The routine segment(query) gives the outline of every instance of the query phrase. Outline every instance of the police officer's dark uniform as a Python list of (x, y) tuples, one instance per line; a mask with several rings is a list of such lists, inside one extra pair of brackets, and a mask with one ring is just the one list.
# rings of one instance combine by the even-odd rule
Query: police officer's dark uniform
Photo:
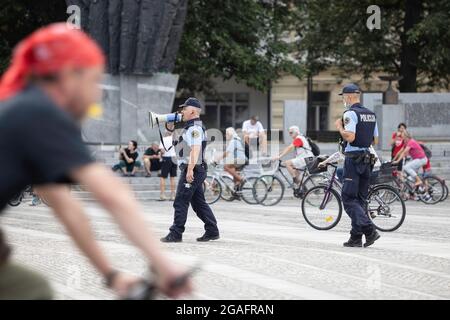
[[(344, 181), (342, 191), (342, 198), (345, 210), (351, 219), (352, 226), (350, 239), (343, 246), (352, 247), (362, 247), (362, 236), (364, 233), (366, 240), (364, 246), (366, 247), (374, 243), (380, 236), (376, 231), (372, 222), (367, 214), (367, 200), (370, 177), (374, 162), (374, 160), (369, 151), (369, 147), (373, 143), (374, 137), (378, 137), (378, 131), (375, 114), (370, 110), (366, 108), (359, 103), (354, 103), (343, 115), (344, 130), (355, 133), (355, 140), (350, 143), (344, 142), (343, 145), (345, 154), (344, 175)], [(347, 93), (360, 93), (359, 87), (353, 84), (349, 84), (344, 87), (341, 95)]]
[[(207, 167), (204, 161), (204, 153), (207, 141), (206, 130), (203, 126), (200, 119), (196, 118), (186, 122), (182, 134), (174, 144), (176, 147), (176, 152), (181, 173), (178, 184), (176, 196), (173, 206), (175, 210), (173, 224), (170, 228), (170, 233), (165, 237), (160, 240), (164, 242), (181, 242), (187, 218), (188, 209), (190, 203), (197, 216), (205, 223), (205, 234), (196, 241), (206, 241), (219, 239), (219, 232), (216, 219), (211, 209), (205, 200), (204, 194), (203, 183), (207, 174)], [(201, 145), (201, 151), (198, 162), (195, 166), (194, 171), (194, 180), (190, 183), (187, 182), (186, 177), (187, 169), (192, 145)], [(201, 108), (200, 102), (194, 98), (190, 98), (180, 107), (189, 106)]]

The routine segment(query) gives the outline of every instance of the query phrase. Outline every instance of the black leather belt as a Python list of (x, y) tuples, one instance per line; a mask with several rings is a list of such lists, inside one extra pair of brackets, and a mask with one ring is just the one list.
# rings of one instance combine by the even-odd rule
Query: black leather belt
[[(201, 167), (202, 168), (207, 169), (207, 167), (206, 163), (203, 162), (202, 164), (195, 165), (194, 170)], [(182, 171), (186, 170), (188, 166), (187, 164), (183, 163), (179, 165), (179, 169)]]
[(357, 159), (371, 153), (368, 151), (356, 151), (354, 152), (349, 152), (345, 153), (345, 157), (347, 157), (351, 159)]

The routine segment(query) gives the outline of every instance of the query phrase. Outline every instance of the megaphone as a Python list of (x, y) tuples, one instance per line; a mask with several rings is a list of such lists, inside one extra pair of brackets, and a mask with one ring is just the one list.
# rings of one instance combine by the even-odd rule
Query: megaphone
[(178, 113), (162, 114), (158, 114), (151, 111), (149, 113), (149, 124), (151, 128), (155, 127), (156, 126), (160, 123), (166, 123), (171, 122), (175, 123), (183, 121), (182, 120), (182, 114)]

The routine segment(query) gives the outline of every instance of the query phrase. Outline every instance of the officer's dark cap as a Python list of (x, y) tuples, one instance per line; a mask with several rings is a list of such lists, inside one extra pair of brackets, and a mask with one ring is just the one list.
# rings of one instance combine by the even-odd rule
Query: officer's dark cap
[(361, 93), (360, 88), (355, 84), (351, 83), (344, 86), (342, 91), (339, 95), (355, 93)]
[(200, 108), (201, 110), (202, 106), (200, 102), (197, 98), (191, 97), (187, 99), (183, 104), (179, 105), (179, 108), (181, 108), (189, 106), (199, 108)]

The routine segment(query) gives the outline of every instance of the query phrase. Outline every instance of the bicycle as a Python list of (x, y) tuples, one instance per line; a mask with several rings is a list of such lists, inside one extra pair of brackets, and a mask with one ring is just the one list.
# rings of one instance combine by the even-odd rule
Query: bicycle
[[(238, 189), (236, 189), (233, 179), (222, 171), (214, 170), (213, 176), (208, 174), (203, 184), (206, 202), (211, 205), (217, 202), (221, 198), (226, 201), (242, 200), (249, 204), (258, 204), (255, 198), (254, 191), (254, 184), (257, 178), (258, 177), (246, 177), (242, 174), (242, 181)], [(217, 165), (212, 165), (217, 169)]]
[(398, 189), (404, 201), (411, 199), (417, 199), (426, 204), (435, 204), (442, 201), (448, 196), (445, 183), (441, 179), (434, 175), (428, 175), (426, 174), (422, 175), (422, 185), (417, 186), (414, 181), (412, 181), (404, 175), (403, 171), (395, 171), (393, 180), (394, 186)]
[[(327, 183), (316, 186), (308, 190), (302, 201), (302, 213), (305, 220), (310, 226), (318, 230), (329, 230), (335, 227), (339, 222), (342, 216), (342, 199), (340, 193), (342, 189), (342, 185), (336, 178), (337, 164), (326, 164), (334, 168), (330, 178), (326, 178)], [(405, 203), (396, 189), (386, 183), (389, 175), (381, 175), (371, 182), (366, 203), (366, 211), (368, 216), (372, 221), (376, 229), (387, 232), (395, 231), (403, 224), (406, 214), (406, 210)]]
[[(265, 206), (273, 206), (279, 203), (282, 199), (287, 185), (287, 188), (293, 189), (293, 194), (295, 198), (302, 199), (307, 191), (312, 187), (318, 185), (323, 180), (323, 176), (320, 174), (310, 174), (307, 168), (299, 169), (295, 169), (300, 172), (302, 176), (301, 180), (298, 186), (296, 186), (293, 180), (289, 178), (281, 169), (286, 167), (282, 165), (282, 161), (279, 159), (273, 173), (260, 176), (256, 181), (254, 185), (254, 189), (255, 197), (258, 203)], [(305, 159), (307, 161), (312, 161), (313, 157)]]
[[(48, 206), (48, 202), (47, 201), (44, 197), (40, 196), (38, 197), (34, 192), (32, 186), (27, 186), (24, 190), (13, 197), (13, 198), (8, 201), (8, 205), (14, 207), (18, 206), (23, 202), (27, 200), (28, 202), (30, 199), (35, 199), (36, 196), (39, 200), (41, 202)], [(30, 200), (32, 201), (32, 205), (36, 205), (37, 204), (33, 204), (34, 200)]]

